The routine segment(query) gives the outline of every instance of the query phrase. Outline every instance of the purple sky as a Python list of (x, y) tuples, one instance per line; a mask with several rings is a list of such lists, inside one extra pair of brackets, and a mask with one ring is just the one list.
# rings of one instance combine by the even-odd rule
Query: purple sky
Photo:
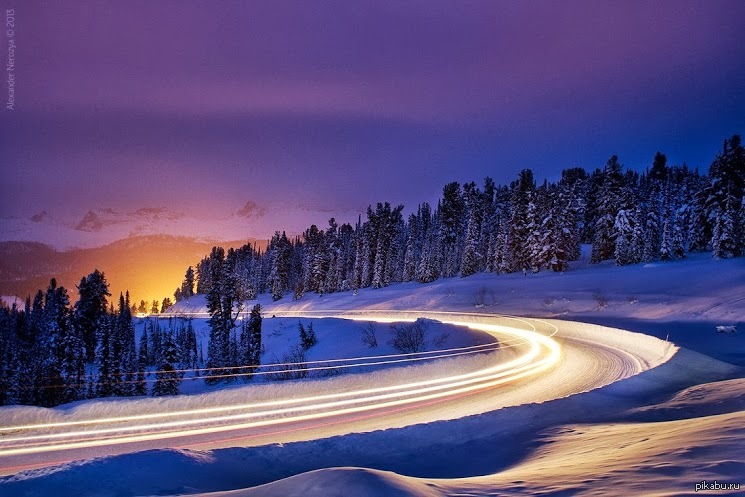
[(50, 2), (7, 0), (17, 9), (16, 111), (3, 110), (0, 123), (1, 215), (29, 215), (42, 210), (161, 206), (225, 213), (240, 209), (250, 198), (260, 203), (284, 197), (316, 208), (359, 209), (382, 199), (410, 205), (437, 197), (444, 183), (492, 178), (507, 183), (524, 167), (534, 168), (537, 178), (556, 178), (563, 167), (599, 167), (614, 153), (628, 166), (642, 170), (659, 148), (673, 162), (706, 168), (727, 136), (745, 131), (745, 1), (506, 2), (502, 1), (296, 1), (186, 2), (182, 1)]

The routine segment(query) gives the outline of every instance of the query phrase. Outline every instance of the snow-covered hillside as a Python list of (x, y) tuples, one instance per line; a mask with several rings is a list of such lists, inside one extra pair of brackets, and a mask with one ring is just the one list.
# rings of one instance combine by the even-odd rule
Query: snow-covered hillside
[[(381, 289), (316, 296), (307, 293), (300, 301), (260, 299), (269, 328), (274, 320), (289, 338), (297, 319), (269, 317), (286, 313), (353, 309), (461, 311), (522, 315), (590, 322), (648, 333), (682, 346), (667, 362), (644, 372), (590, 391), (540, 403), (516, 405), (462, 418), (302, 442), (247, 448), (241, 447), (207, 450), (165, 449), (66, 464), (57, 468), (31, 471), (0, 479), (0, 490), (12, 495), (123, 495), (302, 496), (392, 495), (396, 496), (589, 495), (694, 495), (698, 484), (744, 484), (745, 464), (743, 448), (745, 413), (745, 310), (745, 259), (713, 260), (704, 254), (685, 261), (619, 268), (609, 265), (586, 267), (581, 263), (567, 273), (485, 275), (448, 279), (425, 285), (407, 283)], [(203, 313), (204, 301), (199, 295), (172, 308), (173, 314)], [(352, 346), (340, 338), (339, 351)]]
[[(259, 300), (265, 312), (335, 309), (361, 309), (480, 310), (484, 312), (585, 321), (648, 333), (734, 364), (745, 366), (745, 258), (712, 261), (710, 254), (694, 254), (682, 261), (616, 267), (611, 262), (589, 265), (587, 256), (566, 272), (515, 273), (502, 275), (483, 274), (462, 278), (441, 279), (431, 284), (405, 283), (379, 289), (361, 289), (358, 295), (346, 292), (320, 297), (309, 294), (294, 302), (289, 294), (275, 303), (266, 295), (262, 295)], [(206, 306), (202, 296), (180, 302), (170, 310), (174, 313), (206, 313)], [(735, 326), (735, 333), (718, 331), (717, 326)]]

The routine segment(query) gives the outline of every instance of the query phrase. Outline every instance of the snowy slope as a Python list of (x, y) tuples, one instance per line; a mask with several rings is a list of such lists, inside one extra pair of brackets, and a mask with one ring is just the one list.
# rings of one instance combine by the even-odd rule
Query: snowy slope
[[(351, 291), (320, 297), (309, 293), (298, 301), (292, 301), (289, 295), (275, 303), (265, 294), (259, 300), (265, 312), (335, 309), (376, 309), (465, 310), (590, 322), (647, 333), (734, 364), (745, 365), (745, 258), (713, 260), (709, 254), (695, 254), (683, 261), (617, 267), (609, 263), (590, 265), (585, 260), (574, 263), (573, 269), (564, 273), (542, 272), (525, 276), (520, 273), (499, 275), (483, 274), (462, 278), (442, 279), (430, 284), (406, 283), (375, 290), (362, 288), (356, 296)], [(206, 307), (202, 296), (196, 296), (172, 308), (173, 313), (205, 313)], [(738, 330), (735, 334), (717, 332), (717, 326), (736, 326)]]
[[(403, 284), (383, 289), (319, 296), (307, 295), (297, 303), (287, 299), (274, 303), (261, 299), (266, 314), (331, 309), (411, 309), (495, 312), (588, 321), (651, 333), (693, 350), (681, 349), (667, 362), (648, 371), (592, 391), (537, 404), (514, 405), (475, 416), (312, 441), (248, 448), (229, 448), (204, 451), (170, 449), (96, 459), (0, 479), (0, 490), (15, 495), (178, 495), (187, 494), (231, 496), (436, 495), (693, 495), (697, 481), (742, 482), (745, 473), (744, 430), (745, 374), (742, 369), (745, 286), (745, 260), (714, 261), (702, 255), (683, 262), (619, 268), (610, 266), (580, 267), (564, 274), (480, 276), (439, 281), (429, 285)], [(173, 310), (178, 313), (204, 311), (198, 296)], [(718, 325), (737, 325), (735, 334), (716, 332)]]

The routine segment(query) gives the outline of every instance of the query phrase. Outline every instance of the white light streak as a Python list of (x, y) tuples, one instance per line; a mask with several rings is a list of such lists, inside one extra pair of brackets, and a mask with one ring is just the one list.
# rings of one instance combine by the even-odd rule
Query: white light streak
[[(561, 359), (561, 347), (552, 337), (557, 328), (545, 323), (554, 329), (550, 337), (539, 333), (529, 321), (517, 318), (484, 314), (425, 312), (368, 311), (364, 312), (326, 311), (291, 313), (293, 317), (334, 317), (381, 322), (412, 321), (420, 317), (440, 320), (444, 323), (467, 327), (488, 333), (524, 350), (516, 358), (500, 363), (500, 354), (492, 353), (495, 363), (470, 373), (443, 376), (420, 381), (402, 381), (395, 385), (321, 395), (305, 396), (261, 402), (225, 405), (179, 411), (175, 410), (127, 416), (93, 418), (81, 420), (0, 427), (0, 457), (179, 438), (272, 426), (279, 426), (367, 412), (386, 414), (387, 409), (418, 405), (455, 398), (494, 388), (538, 374), (554, 366)], [(464, 347), (425, 357), (431, 360), (472, 351), (473, 347)], [(526, 325), (529, 329), (497, 323), (505, 318)], [(393, 362), (404, 361), (397, 353)], [(372, 358), (351, 358), (368, 362)], [(96, 427), (80, 429), (88, 424)]]

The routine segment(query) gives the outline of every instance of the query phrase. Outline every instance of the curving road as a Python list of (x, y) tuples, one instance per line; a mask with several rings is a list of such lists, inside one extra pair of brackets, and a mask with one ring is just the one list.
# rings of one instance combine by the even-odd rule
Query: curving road
[[(467, 416), (519, 404), (544, 401), (594, 389), (653, 367), (671, 357), (672, 345), (643, 335), (586, 324), (471, 313), (396, 311), (327, 311), (275, 313), (296, 317), (333, 317), (374, 321), (410, 321), (423, 317), (480, 330), (495, 336), (499, 345), (487, 344), (422, 354), (351, 359), (333, 366), (410, 361), (414, 366), (269, 387), (250, 386), (213, 396), (215, 401), (194, 406), (194, 397), (187, 396), (161, 400), (132, 400), (101, 406), (99, 411), (43, 421), (16, 419), (11, 423), (0, 421), (0, 474), (10, 474), (26, 469), (49, 466), (73, 460), (166, 447), (214, 448), (228, 446), (245, 446), (305, 440)], [(328, 367), (311, 363), (307, 367)], [(248, 391), (252, 402), (245, 402)]]

